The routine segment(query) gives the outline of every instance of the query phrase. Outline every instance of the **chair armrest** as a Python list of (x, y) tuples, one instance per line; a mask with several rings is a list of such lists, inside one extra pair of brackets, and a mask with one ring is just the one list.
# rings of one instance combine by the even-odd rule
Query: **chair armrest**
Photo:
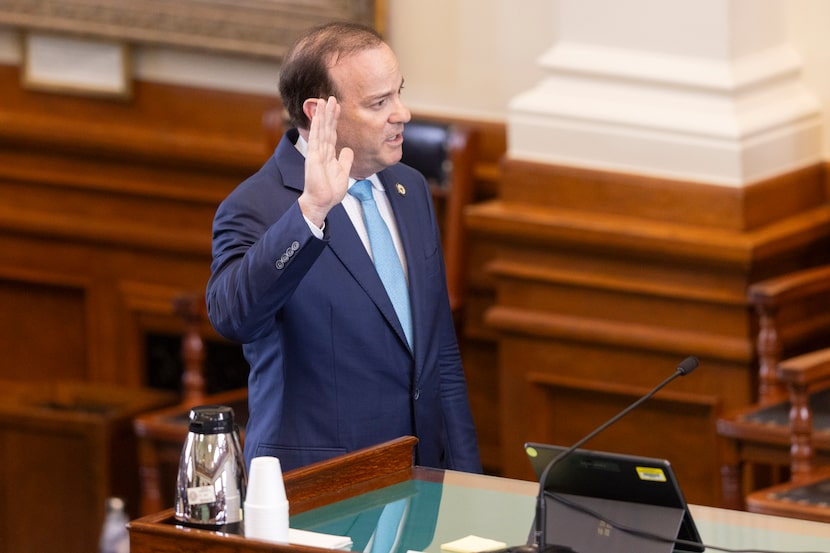
[(780, 305), (830, 291), (830, 264), (794, 272), (757, 282), (749, 286), (748, 295), (751, 303), (758, 304)]
[(778, 375), (781, 380), (788, 384), (794, 384), (804, 386), (813, 386), (830, 379), (830, 348), (823, 349), (790, 358), (783, 361), (778, 365)]

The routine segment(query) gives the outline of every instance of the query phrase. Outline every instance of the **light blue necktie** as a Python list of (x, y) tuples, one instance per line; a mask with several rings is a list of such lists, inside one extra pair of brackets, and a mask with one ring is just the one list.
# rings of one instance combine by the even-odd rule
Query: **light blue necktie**
[(359, 180), (349, 190), (349, 194), (359, 199), (362, 205), (363, 217), (368, 233), (374, 264), (403, 328), (408, 343), (412, 348), (412, 321), (407, 284), (400, 259), (395, 248), (390, 232), (379, 212), (373, 197), (372, 184), (370, 180)]
[(372, 544), (371, 553), (392, 553), (397, 543), (407, 502), (405, 498), (385, 505), (383, 510), (379, 518)]

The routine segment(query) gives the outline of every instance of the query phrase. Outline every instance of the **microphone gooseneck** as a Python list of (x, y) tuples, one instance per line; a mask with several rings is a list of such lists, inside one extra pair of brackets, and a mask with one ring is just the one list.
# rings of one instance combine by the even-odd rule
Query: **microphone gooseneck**
[(535, 531), (535, 540), (538, 553), (542, 553), (551, 548), (555, 550), (556, 546), (547, 547), (546, 524), (546, 515), (545, 488), (548, 476), (553, 467), (580, 447), (649, 399), (664, 387), (678, 377), (688, 375), (698, 367), (699, 363), (695, 356), (689, 356), (678, 365), (675, 372), (664, 380), (650, 391), (578, 441), (571, 446), (554, 457), (546, 466), (540, 477), (539, 484), (539, 491), (537, 497)]

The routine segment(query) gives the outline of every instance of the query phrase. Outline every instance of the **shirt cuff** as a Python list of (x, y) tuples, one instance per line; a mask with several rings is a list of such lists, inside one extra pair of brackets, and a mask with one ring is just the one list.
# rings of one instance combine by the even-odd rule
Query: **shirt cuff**
[(317, 227), (310, 219), (303, 215), (304, 218), (310, 230), (314, 236), (318, 239), (323, 239), (324, 235), (325, 223), (324, 221), (322, 228)]

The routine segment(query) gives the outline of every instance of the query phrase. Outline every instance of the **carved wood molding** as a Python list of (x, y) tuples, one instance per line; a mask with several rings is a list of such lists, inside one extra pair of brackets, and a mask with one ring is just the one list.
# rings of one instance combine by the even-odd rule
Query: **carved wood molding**
[(595, 252), (617, 253), (624, 251), (631, 255), (652, 258), (695, 260), (708, 266), (743, 267), (762, 259), (771, 259), (799, 248), (809, 249), (827, 237), (830, 226), (830, 204), (821, 203), (810, 209), (774, 224), (741, 233), (732, 229), (653, 220), (647, 218), (563, 209), (495, 200), (475, 205), (466, 210), (466, 223), (475, 234), (504, 236), (523, 244), (547, 245), (558, 244), (581, 249), (589, 248)]
[(188, 47), (280, 59), (292, 41), (306, 28), (335, 19), (349, 19), (374, 26), (383, 32), (384, 0), (146, 0), (139, 2), (128, 0), (5, 0), (0, 8), (0, 23), (32, 30), (79, 34), (139, 43), (150, 43)]
[(696, 331), (633, 323), (629, 321), (615, 321), (551, 313), (537, 312), (526, 309), (503, 306), (495, 306), (488, 310), (485, 317), (486, 323), (501, 332), (503, 336), (516, 336), (544, 340), (551, 340), (590, 344), (600, 344), (604, 346), (646, 351), (655, 351), (677, 355), (693, 350), (703, 356), (709, 356), (741, 363), (748, 363), (752, 358), (752, 346), (740, 337), (723, 336), (703, 330)]
[[(526, 382), (533, 386), (538, 386), (553, 394), (560, 390), (564, 393), (572, 396), (576, 393), (583, 393), (608, 396), (615, 396), (630, 401), (635, 401), (648, 392), (649, 388), (642, 386), (614, 382), (594, 381), (542, 372), (532, 371), (525, 375)], [(716, 395), (670, 390), (662, 390), (651, 399), (652, 402), (661, 402), (667, 404), (682, 404), (687, 409), (692, 408), (708, 412), (714, 421), (714, 415), (720, 407), (721, 401)]]
[(600, 216), (635, 217), (639, 219), (743, 232), (756, 230), (802, 213), (828, 202), (826, 164), (819, 163), (739, 188), (727, 187), (698, 182), (676, 181), (648, 176), (543, 164), (507, 158), (503, 164), (504, 176), (499, 196), (507, 203), (538, 207), (549, 206), (571, 211), (595, 213)]

